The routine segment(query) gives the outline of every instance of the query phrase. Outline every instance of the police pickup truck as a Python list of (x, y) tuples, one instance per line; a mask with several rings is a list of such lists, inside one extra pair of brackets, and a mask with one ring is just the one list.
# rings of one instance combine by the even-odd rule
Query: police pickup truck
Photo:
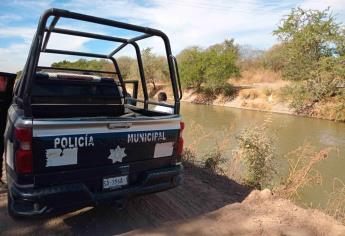
[[(14, 87), (12, 103), (8, 110), (6, 130), (4, 136), (7, 180), (8, 186), (8, 212), (14, 218), (45, 216), (105, 203), (122, 206), (126, 200), (135, 196), (166, 190), (180, 185), (182, 181), (181, 153), (183, 148), (182, 132), (184, 125), (179, 114), (180, 102), (182, 95), (176, 60), (172, 53), (168, 37), (161, 31), (154, 29), (77, 13), (59, 9), (48, 9), (41, 17), (31, 47), (26, 64), (19, 80)], [(145, 75), (138, 41), (151, 37), (161, 38), (164, 44), (173, 96), (171, 104), (154, 102), (149, 98)], [(81, 70), (77, 68), (56, 68), (39, 66), (40, 55), (48, 53), (107, 59), (114, 65), (114, 71)], [(101, 54), (48, 48), (48, 41), (53, 34), (66, 35), (118, 43), (118, 47), (108, 54)], [(116, 33), (122, 30), (131, 30), (132, 38), (118, 37), (57, 27), (58, 22), (65, 19), (114, 28)], [(131, 47), (135, 50), (140, 80), (136, 81), (123, 80), (115, 55), (125, 47)], [(172, 114), (154, 111), (154, 106), (171, 107)], [(138, 94), (144, 97), (139, 99)], [(132, 91), (127, 91), (130, 86)]]

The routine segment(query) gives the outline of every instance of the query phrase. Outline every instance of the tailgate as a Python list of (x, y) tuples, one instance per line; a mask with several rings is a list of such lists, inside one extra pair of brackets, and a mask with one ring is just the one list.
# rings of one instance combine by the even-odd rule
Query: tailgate
[(118, 165), (146, 160), (152, 160), (158, 158), (164, 158), (173, 157), (176, 152), (176, 142), (178, 141), (180, 125), (180, 118), (175, 119), (135, 121), (127, 122), (122, 121), (110, 122), (65, 121), (57, 120), (34, 120), (33, 125), (33, 141), (34, 173), (44, 173), (65, 170), (91, 168), (105, 166)]

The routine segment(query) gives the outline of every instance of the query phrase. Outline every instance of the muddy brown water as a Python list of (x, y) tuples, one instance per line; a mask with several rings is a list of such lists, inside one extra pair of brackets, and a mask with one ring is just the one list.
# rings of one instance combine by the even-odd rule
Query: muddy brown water
[(325, 120), (288, 115), (263, 112), (216, 106), (199, 105), (187, 103), (183, 103), (181, 107), (182, 111), (183, 119), (186, 125), (184, 136), (187, 147), (192, 144), (196, 145), (200, 156), (214, 147), (217, 142), (219, 143), (224, 139), (229, 140), (223, 155), (230, 159), (233, 151), (237, 147), (236, 136), (245, 128), (254, 124), (262, 124), (266, 119), (270, 120), (267, 124), (268, 132), (274, 139), (274, 144), (279, 164), (279, 175), (287, 174), (288, 166), (286, 154), (296, 149), (307, 142), (318, 150), (329, 147), (337, 148), (337, 152), (331, 152), (330, 157), (317, 165), (317, 169), (322, 176), (322, 184), (310, 187), (306, 187), (300, 194), (302, 203), (315, 206), (325, 206), (330, 192), (332, 192), (334, 178), (338, 178), (345, 183), (345, 123), (339, 123)]

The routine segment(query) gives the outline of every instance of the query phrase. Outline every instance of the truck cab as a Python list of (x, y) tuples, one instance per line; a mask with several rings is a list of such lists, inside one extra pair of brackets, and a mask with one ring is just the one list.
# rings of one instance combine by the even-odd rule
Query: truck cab
[[(183, 149), (182, 133), (184, 126), (180, 114), (180, 101), (182, 94), (176, 59), (172, 54), (169, 39), (162, 31), (154, 29), (77, 13), (59, 9), (49, 9), (41, 16), (24, 69), (14, 90), (12, 102), (8, 110), (6, 131), (4, 136), (7, 180), (8, 186), (8, 212), (13, 218), (44, 216), (78, 209), (105, 203), (121, 205), (127, 200), (136, 196), (166, 190), (180, 185), (183, 179), (182, 174), (181, 154)], [(137, 42), (150, 37), (160, 37), (164, 44), (174, 104), (161, 103), (150, 100), (139, 46)], [(47, 48), (49, 39), (52, 34), (68, 35), (118, 43), (121, 44), (108, 54), (99, 54), (91, 52), (81, 52)], [(104, 59), (110, 61), (114, 67), (113, 71), (82, 70), (77, 68), (55, 68), (39, 65), (39, 59), (42, 54), (59, 54)], [(125, 38), (57, 27), (58, 22), (63, 18), (116, 28), (117, 30), (130, 30), (140, 35), (130, 38)], [(134, 47), (140, 77), (139, 81), (123, 80), (116, 56), (125, 47)], [(159, 105), (172, 108), (173, 114), (154, 111), (151, 107)], [(129, 84), (133, 90), (128, 91)], [(138, 98), (138, 94), (142, 94), (142, 98)]]

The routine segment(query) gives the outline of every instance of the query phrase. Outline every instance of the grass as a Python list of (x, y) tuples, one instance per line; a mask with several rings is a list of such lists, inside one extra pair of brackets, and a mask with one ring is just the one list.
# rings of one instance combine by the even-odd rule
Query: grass
[(321, 174), (317, 171), (316, 166), (319, 162), (326, 160), (329, 156), (329, 153), (334, 149), (328, 148), (318, 151), (316, 151), (314, 147), (309, 144), (304, 144), (304, 145), (289, 153), (286, 156), (289, 166), (288, 174), (282, 178), (280, 184), (275, 188), (274, 192), (278, 195), (282, 197), (294, 200), (295, 199), (301, 200), (300, 194), (302, 189), (308, 186), (309, 187), (316, 184), (320, 184), (322, 182), (322, 178)]
[(230, 80), (236, 83), (235, 84), (241, 83), (242, 84), (264, 83), (274, 83), (278, 82), (282, 80), (281, 74), (280, 73), (265, 69), (261, 68), (257, 68), (253, 67), (254, 68), (247, 68), (241, 72), (241, 77), (234, 81)]
[(258, 91), (257, 91), (254, 89), (245, 89), (247, 90), (242, 90), (240, 93), (240, 97), (244, 100), (254, 100), (259, 97), (259, 95)]
[(333, 191), (330, 193), (325, 212), (345, 224), (345, 185), (343, 181), (338, 178), (334, 178), (333, 183)]

